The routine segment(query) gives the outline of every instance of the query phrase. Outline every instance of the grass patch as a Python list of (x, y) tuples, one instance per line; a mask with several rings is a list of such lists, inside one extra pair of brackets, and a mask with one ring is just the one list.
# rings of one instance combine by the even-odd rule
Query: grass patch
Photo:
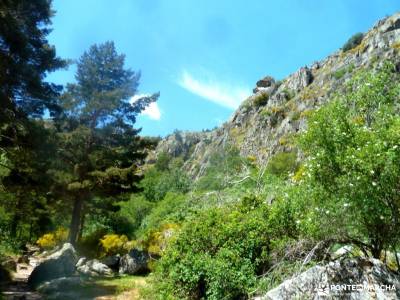
[(96, 297), (100, 297), (106, 299), (116, 299), (114, 300), (123, 299), (138, 300), (143, 299), (141, 296), (141, 288), (145, 287), (146, 283), (147, 277), (141, 276), (122, 276), (120, 277), (106, 278), (92, 279), (84, 282), (83, 287), (80, 289), (75, 291), (77, 299), (96, 299)]
[(393, 48), (394, 49), (400, 50), (400, 41), (398, 41), (394, 43), (390, 46)]
[(96, 285), (101, 286), (105, 288), (109, 288), (115, 290), (115, 293), (118, 294), (135, 289), (137, 289), (146, 284), (146, 277), (142, 276), (120, 276), (122, 277), (110, 278), (104, 278), (93, 281)]
[(337, 80), (342, 78), (342, 77), (348, 73), (352, 73), (355, 68), (355, 66), (354, 64), (350, 64), (349, 66), (341, 68), (332, 74), (333, 77)]

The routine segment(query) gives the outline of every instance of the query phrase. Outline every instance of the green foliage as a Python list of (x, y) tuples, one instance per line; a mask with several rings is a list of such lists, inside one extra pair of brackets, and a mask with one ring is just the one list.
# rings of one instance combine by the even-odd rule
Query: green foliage
[(229, 185), (229, 182), (227, 182), (232, 176), (239, 173), (242, 169), (245, 163), (246, 163), (244, 159), (240, 157), (239, 151), (236, 147), (230, 146), (217, 153), (214, 153), (211, 157), (204, 175), (197, 181), (196, 188), (203, 191), (208, 190), (219, 190), (223, 189)]
[(297, 155), (295, 151), (291, 151), (293, 152), (281, 152), (276, 154), (272, 157), (268, 163), (267, 167), (267, 171), (272, 174), (274, 175), (281, 176), (286, 176), (289, 174), (287, 173), (295, 172), (298, 167), (297, 159)]
[(111, 232), (113, 231), (105, 226), (101, 225), (94, 229), (94, 228), (89, 232), (87, 232), (82, 236), (77, 245), (78, 252), (87, 257), (99, 257), (101, 254), (102, 250), (100, 246), (100, 241), (105, 235), (113, 233)]
[(362, 41), (364, 37), (364, 34), (362, 33), (356, 33), (343, 45), (342, 50), (345, 52), (350, 50), (361, 44)]
[(155, 205), (153, 202), (149, 201), (142, 195), (137, 195), (133, 194), (129, 201), (123, 202), (119, 204), (121, 208), (119, 214), (124, 217), (129, 221), (131, 225), (131, 229), (129, 235), (134, 237), (136, 232), (140, 229), (142, 223), (146, 216), (148, 216), (154, 207)]
[(141, 236), (146, 236), (149, 232), (154, 231), (158, 231), (161, 226), (165, 223), (181, 223), (185, 218), (188, 213), (185, 206), (186, 199), (186, 195), (170, 192), (166, 194), (165, 198), (158, 203), (157, 204), (146, 217), (143, 218), (140, 229), (137, 233)]
[(159, 170), (160, 171), (165, 171), (169, 170), (169, 168), (172, 158), (168, 153), (164, 152), (163, 152), (158, 155), (155, 165), (155, 169)]
[(337, 80), (341, 79), (343, 76), (349, 73), (352, 73), (355, 67), (354, 64), (350, 64), (350, 65), (346, 67), (342, 67), (332, 74), (333, 77)]
[(160, 287), (158, 299), (171, 299), (175, 297), (179, 299), (237, 299), (247, 296), (256, 283), (256, 275), (267, 265), (269, 240), (265, 219), (267, 215), (265, 207), (259, 200), (252, 198), (247, 198), (233, 208), (218, 208), (204, 211), (184, 225), (177, 238), (166, 251), (159, 264)]
[(301, 117), (301, 112), (299, 111), (293, 111), (290, 116), (291, 120), (294, 121), (298, 121)]
[(7, 218), (1, 218), (1, 247), (13, 249), (27, 241), (33, 242), (40, 234), (51, 229), (51, 211), (50, 204), (54, 204), (49, 193), (49, 177), (46, 172), (50, 161), (54, 156), (53, 138), (47, 122), (38, 121), (46, 110), (52, 118), (61, 112), (55, 101), (62, 87), (45, 81), (47, 74), (65, 66), (67, 62), (57, 57), (54, 47), (49, 44), (47, 37), (50, 32), (51, 18), (53, 14), (51, 7), (51, 1), (39, 0), (37, 1), (6, 1), (1, 3), (0, 28), (0, 54), (1, 58), (0, 69), (0, 174), (0, 208), (7, 211)]
[(138, 164), (142, 162), (146, 155), (146, 149), (152, 147), (152, 140), (138, 137), (138, 131), (132, 127), (136, 120), (136, 116), (150, 103), (156, 101), (158, 94), (140, 98), (132, 105), (129, 100), (135, 93), (138, 86), (139, 74), (124, 67), (125, 56), (117, 53), (113, 42), (108, 42), (98, 45), (94, 45), (82, 55), (77, 64), (76, 79), (78, 83), (68, 85), (66, 91), (60, 100), (64, 110), (63, 116), (57, 120), (59, 157), (57, 161), (53, 163), (51, 171), (55, 179), (55, 189), (57, 196), (72, 199), (74, 204), (73, 213), (71, 220), (70, 241), (76, 242), (81, 224), (84, 204), (89, 202), (96, 196), (110, 199), (115, 196), (138, 190), (137, 184), (141, 178), (138, 169)]
[(172, 223), (168, 223), (164, 222), (157, 230), (154, 229), (146, 233), (145, 239), (141, 241), (142, 246), (153, 256), (162, 256), (167, 248), (169, 244), (173, 239), (177, 233), (179, 229), (179, 225)]
[(269, 94), (265, 92), (262, 92), (255, 96), (255, 97), (253, 101), (254, 105), (257, 107), (263, 106), (267, 104), (269, 99)]
[[(1, 52), (0, 79), (0, 126), (2, 134), (4, 122), (15, 129), (20, 125), (19, 121), (27, 117), (20, 111), (36, 117), (41, 115), (47, 108), (53, 115), (57, 110), (55, 99), (61, 87), (44, 81), (46, 74), (65, 66), (66, 62), (57, 57), (55, 48), (48, 43), (47, 36), (52, 31), (49, 27), (53, 13), (50, 6), (52, 1), (42, 0), (36, 1), (7, 1), (1, 3), (0, 28), (0, 46)], [(4, 137), (13, 139), (15, 137), (7, 135), (13, 131), (8, 131), (5, 136), (0, 136), (0, 145), (5, 142)]]
[(335, 79), (338, 80), (342, 78), (346, 73), (346, 69), (344, 68), (342, 68), (338, 70), (332, 74)]
[(399, 79), (391, 64), (387, 64), (377, 72), (361, 72), (349, 84), (347, 93), (318, 110), (310, 119), (308, 130), (301, 139), (302, 148), (308, 157), (304, 179), (313, 189), (315, 196), (307, 196), (314, 201), (315, 220), (321, 224), (320, 228), (328, 230), (329, 234), (341, 239), (352, 241), (365, 250), (369, 250), (374, 257), (379, 257), (380, 251), (397, 242), (399, 238), (399, 212), (400, 204), (398, 184), (400, 177), (400, 120), (398, 112)]
[(291, 90), (292, 89), (285, 88), (282, 92), (284, 96), (287, 100), (289, 100), (293, 98), (294, 98), (295, 94), (295, 91)]
[(161, 201), (169, 191), (173, 192), (182, 193), (186, 193), (189, 189), (191, 184), (190, 180), (186, 174), (180, 170), (180, 163), (176, 167), (174, 164), (175, 160), (171, 162), (170, 167), (165, 171), (155, 168), (151, 168), (146, 171), (145, 176), (140, 185), (144, 191), (142, 193), (146, 200), (153, 202)]

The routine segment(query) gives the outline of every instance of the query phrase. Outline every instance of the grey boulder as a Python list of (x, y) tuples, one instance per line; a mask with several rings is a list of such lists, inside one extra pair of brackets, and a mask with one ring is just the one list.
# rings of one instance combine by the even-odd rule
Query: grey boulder
[(121, 274), (126, 274), (133, 275), (147, 272), (149, 270), (147, 265), (149, 258), (149, 256), (147, 252), (142, 251), (135, 249), (133, 249), (127, 254), (121, 257), (120, 261), (119, 272)]
[(253, 298), (253, 300), (274, 300), (297, 299), (344, 299), (361, 300), (376, 299), (381, 300), (400, 299), (400, 277), (396, 274), (388, 269), (382, 262), (376, 259), (364, 258), (360, 258), (350, 259), (346, 258), (332, 262), (324, 266), (317, 265), (298, 275), (285, 281), (277, 287), (271, 290), (264, 295)]
[(37, 289), (37, 291), (44, 295), (46, 300), (57, 300), (78, 299), (82, 299), (75, 292), (82, 290), (83, 286), (80, 277), (74, 276), (76, 277), (63, 277), (44, 282)]
[(114, 270), (118, 271), (119, 269), (120, 259), (121, 259), (120, 255), (114, 255), (112, 256), (108, 256), (102, 259), (101, 262), (111, 269)]
[(33, 287), (36, 287), (43, 282), (62, 277), (67, 277), (73, 275), (75, 271), (75, 266), (78, 259), (76, 252), (74, 248), (70, 243), (65, 243), (61, 249), (52, 254), (47, 257), (35, 267), (28, 279), (28, 284)]
[(97, 259), (87, 260), (81, 258), (78, 262), (76, 266), (78, 272), (83, 275), (88, 276), (94, 277), (101, 276), (110, 276), (114, 273), (113, 272), (108, 266), (102, 263), (98, 260)]

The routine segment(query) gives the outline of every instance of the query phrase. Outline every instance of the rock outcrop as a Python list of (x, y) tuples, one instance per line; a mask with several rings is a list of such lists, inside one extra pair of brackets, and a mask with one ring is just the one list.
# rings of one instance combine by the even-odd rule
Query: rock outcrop
[(148, 265), (149, 256), (146, 252), (135, 249), (133, 249), (127, 254), (121, 257), (120, 262), (119, 270), (119, 274), (125, 274), (134, 275), (147, 272), (148, 270)]
[(254, 300), (275, 300), (298, 299), (350, 299), (357, 300), (380, 299), (378, 300), (400, 299), (400, 276), (390, 271), (380, 260), (363, 258), (351, 259), (348, 258), (331, 262), (325, 266), (315, 266), (295, 277), (285, 281), (277, 287), (262, 296), (255, 297)]
[(253, 93), (264, 92), (266, 92), (270, 94), (273, 92), (276, 85), (275, 80), (272, 76), (267, 76), (262, 79), (256, 82), (256, 88), (253, 89)]
[(70, 244), (66, 242), (61, 249), (50, 255), (43, 260), (39, 265), (35, 267), (28, 279), (28, 284), (33, 287), (36, 287), (43, 282), (62, 277), (67, 277), (73, 275), (78, 258), (75, 251), (74, 247)]
[(98, 277), (107, 276), (111, 276), (113, 273), (112, 269), (108, 267), (108, 266), (96, 259), (88, 260), (85, 258), (81, 258), (76, 265), (76, 268), (79, 273), (85, 276)]
[[(184, 169), (194, 178), (202, 176), (210, 163), (210, 159), (214, 153), (221, 153), (223, 149), (229, 146), (237, 147), (242, 156), (255, 158), (259, 165), (267, 164), (270, 158), (278, 152), (289, 151), (293, 148), (290, 137), (307, 128), (307, 118), (310, 113), (331, 99), (334, 94), (344, 88), (345, 84), (358, 70), (366, 68), (372, 69), (382, 64), (385, 60), (390, 59), (400, 68), (400, 12), (392, 16), (378, 22), (372, 29), (365, 33), (364, 37), (359, 45), (348, 51), (339, 50), (321, 61), (313, 62), (310, 66), (306, 66), (282, 80), (276, 82), (270, 75), (258, 81), (254, 90), (255, 94), (249, 96), (234, 113), (230, 119), (220, 127), (208, 132), (201, 132), (172, 134), (161, 140), (152, 158), (165, 151), (174, 156), (179, 156), (185, 159)], [(261, 97), (267, 95), (267, 101), (256, 101)]]

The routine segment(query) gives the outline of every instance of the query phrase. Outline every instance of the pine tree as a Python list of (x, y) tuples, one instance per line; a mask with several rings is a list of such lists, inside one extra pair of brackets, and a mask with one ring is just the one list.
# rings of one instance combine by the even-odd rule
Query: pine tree
[(55, 113), (57, 109), (55, 97), (62, 87), (43, 81), (47, 73), (66, 66), (66, 62), (56, 56), (55, 48), (49, 44), (46, 38), (51, 31), (49, 27), (53, 13), (51, 9), (51, 0), (37, 0), (33, 1), (21, 0), (5, 0), (0, 2), (0, 122), (11, 121), (17, 116), (26, 114), (40, 117), (45, 109), (49, 109), (51, 113)]
[(139, 130), (133, 128), (137, 115), (150, 103), (158, 98), (158, 94), (142, 98), (131, 104), (130, 100), (137, 90), (140, 74), (124, 67), (124, 56), (117, 53), (113, 42), (108, 42), (98, 45), (94, 45), (82, 55), (77, 64), (76, 83), (68, 85), (65, 93), (61, 98), (61, 104), (64, 109), (64, 116), (57, 121), (59, 133), (59, 162), (54, 167), (54, 178), (58, 179), (54, 191), (69, 199), (73, 202), (69, 241), (73, 243), (77, 242), (83, 218), (82, 212), (85, 204), (90, 202), (95, 196), (107, 198), (137, 190), (137, 184), (141, 177), (139, 167), (146, 155), (146, 148), (153, 145), (149, 141), (138, 136)]
[(35, 221), (31, 216), (38, 216), (36, 208), (40, 206), (37, 201), (46, 202), (46, 186), (48, 182), (45, 171), (52, 151), (50, 132), (45, 128), (43, 122), (34, 119), (40, 118), (46, 110), (52, 115), (59, 113), (60, 109), (57, 105), (57, 96), (62, 87), (44, 81), (46, 74), (67, 65), (67, 62), (57, 57), (55, 48), (48, 43), (47, 36), (50, 32), (51, 18), (53, 14), (50, 0), (5, 0), (0, 2), (0, 144), (1, 168), (6, 171), (1, 181), (3, 195), (11, 195), (11, 197), (2, 197), (0, 205), (5, 207), (11, 216), (11, 235), (15, 236), (19, 224), (29, 224), (35, 227)]

